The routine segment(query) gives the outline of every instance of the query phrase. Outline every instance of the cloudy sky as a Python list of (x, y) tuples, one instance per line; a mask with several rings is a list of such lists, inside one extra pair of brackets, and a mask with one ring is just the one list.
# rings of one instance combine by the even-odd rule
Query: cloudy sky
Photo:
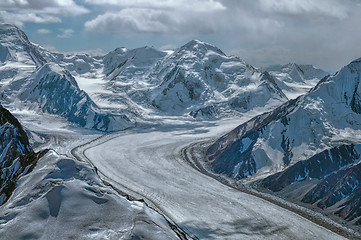
[(229, 54), (237, 55), (254, 66), (264, 66), (272, 64), (293, 62), (313, 64), (330, 71), (335, 71), (352, 60), (361, 57), (361, 0), (147, 0), (0, 0), (0, 22), (12, 23), (22, 28), (33, 42), (58, 51), (89, 51), (95, 53), (108, 52), (117, 47), (134, 48), (147, 45), (162, 49), (170, 49), (181, 46), (192, 39), (198, 39), (215, 45)]

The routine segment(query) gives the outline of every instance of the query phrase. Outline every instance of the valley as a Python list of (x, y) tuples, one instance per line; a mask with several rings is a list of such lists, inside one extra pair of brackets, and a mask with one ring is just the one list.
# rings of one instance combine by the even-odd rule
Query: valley
[[(330, 231), (290, 211), (254, 196), (239, 191), (224, 185), (192, 168), (181, 156), (180, 152), (182, 148), (192, 143), (214, 138), (234, 128), (240, 121), (244, 121), (251, 116), (242, 119), (227, 119), (220, 121), (209, 121), (199, 122), (165, 118), (162, 124), (140, 126), (123, 132), (101, 135), (92, 133), (89, 135), (79, 132), (75, 134), (70, 131), (60, 132), (54, 136), (50, 143), (61, 155), (74, 156), (81, 161), (90, 162), (97, 170), (100, 177), (120, 191), (128, 194), (136, 199), (142, 199), (151, 207), (156, 209), (179, 227), (191, 239), (287, 239), (291, 238), (300, 239), (312, 239), (316, 236), (321, 236), (333, 239), (343, 239)], [(45, 134), (51, 134), (52, 129), (41, 132)], [(33, 123), (23, 123), (30, 128)]]

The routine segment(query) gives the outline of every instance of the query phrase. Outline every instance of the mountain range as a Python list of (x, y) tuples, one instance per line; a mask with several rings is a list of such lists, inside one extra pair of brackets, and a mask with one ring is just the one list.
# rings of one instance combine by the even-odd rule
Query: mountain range
[[(48, 149), (37, 152), (28, 139), (31, 135), (9, 111), (20, 111), (57, 116), (77, 127), (93, 130), (98, 134), (124, 130), (145, 122), (149, 123), (161, 116), (197, 121), (241, 117), (250, 113), (254, 117), (218, 139), (205, 149), (207, 162), (212, 171), (266, 192), (309, 207), (316, 207), (325, 212), (334, 214), (356, 225), (361, 225), (361, 142), (359, 137), (361, 133), (361, 59), (354, 60), (333, 75), (311, 65), (303, 65), (294, 63), (258, 68), (235, 56), (229, 56), (215, 46), (198, 40), (193, 40), (174, 50), (162, 51), (148, 46), (134, 49), (118, 48), (102, 56), (53, 52), (29, 41), (25, 33), (14, 25), (0, 24), (0, 171), (0, 225), (7, 225), (0, 232), (6, 238), (39, 238), (43, 236), (52, 236), (51, 229), (56, 217), (59, 228), (75, 228), (64, 236), (70, 238), (78, 235), (76, 229), (84, 229), (82, 235), (91, 238), (101, 236), (124, 237), (124, 231), (136, 240), (148, 235), (155, 239), (174, 239), (178, 237), (174, 225), (142, 201), (129, 201), (116, 190), (106, 184), (91, 165)], [(96, 215), (105, 214), (104, 224), (96, 223)], [(18, 231), (17, 226), (31, 224), (30, 230)], [(125, 217), (126, 221), (114, 225), (115, 219)], [(75, 220), (82, 216), (87, 219), (82, 223)], [(48, 232), (44, 231), (43, 225), (47, 226)], [(88, 224), (86, 229), (81, 224)]]
[(294, 96), (306, 92), (321, 78), (328, 74), (323, 71), (310, 66), (292, 64), (269, 71), (256, 68), (237, 57), (228, 56), (215, 46), (196, 40), (191, 41), (174, 51), (162, 51), (149, 47), (145, 47), (134, 49), (118, 48), (104, 56), (94, 57), (87, 54), (70, 54), (54, 53), (30, 42), (23, 31), (12, 25), (3, 24), (0, 28), (1, 84), (1, 103), (11, 109), (28, 109), (58, 115), (79, 126), (105, 131), (113, 131), (125, 129), (134, 126), (138, 119), (148, 119), (150, 115), (186, 116), (197, 119), (212, 119), (240, 114), (253, 110), (262, 111), (275, 108)]

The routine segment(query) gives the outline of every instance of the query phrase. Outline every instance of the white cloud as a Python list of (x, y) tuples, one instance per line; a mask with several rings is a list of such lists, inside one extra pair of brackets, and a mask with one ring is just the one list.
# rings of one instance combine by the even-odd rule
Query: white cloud
[(74, 31), (73, 29), (59, 29), (60, 32), (61, 30), (61, 34), (58, 34), (57, 37), (60, 38), (69, 38), (73, 36), (71, 35), (75, 32)]
[(90, 11), (83, 6), (79, 5), (72, 0), (1, 0), (0, 5), (0, 10), (23, 11), (25, 10), (35, 12), (33, 13), (52, 14), (70, 16), (84, 14)]
[(50, 45), (43, 45), (41, 46), (47, 50), (51, 51), (52, 52), (57, 52), (57, 50), (54, 46)]
[(27, 0), (2, 0), (0, 4), (0, 8), (7, 8), (17, 6), (25, 6), (29, 4)]
[[(91, 44), (94, 48), (118, 44), (120, 38), (127, 47), (136, 47), (142, 44), (160, 46), (169, 44), (178, 46), (187, 41), (194, 38), (208, 41), (229, 52), (233, 49), (239, 49), (232, 52), (257, 66), (278, 63), (284, 63), (292, 61), (315, 64), (324, 68), (334, 70), (355, 58), (361, 57), (361, 52), (358, 47), (361, 40), (361, 32), (357, 30), (360, 24), (361, 8), (360, 0), (206, 0), (34, 0), (0, 0), (0, 21), (6, 21), (19, 25), (28, 22), (44, 23), (49, 22), (61, 22), (61, 17), (79, 15), (90, 11), (86, 8), (95, 9), (94, 13), (100, 13), (87, 21), (83, 22), (85, 29), (96, 34)], [(72, 46), (83, 46), (80, 39), (72, 38)], [(57, 37), (69, 37), (74, 33), (61, 31)], [(69, 25), (63, 29), (75, 29), (74, 23), (66, 21)], [(110, 31), (113, 39), (102, 39), (110, 36)], [(142, 33), (141, 38), (135, 33)]]
[(219, 0), (155, 0), (151, 1), (145, 0), (84, 0), (90, 4), (104, 5), (108, 11), (85, 23), (85, 29), (89, 31), (115, 32), (122, 33), (210, 33), (214, 32), (214, 26), (216, 21), (215, 16), (219, 13), (228, 10)]
[(92, 49), (80, 51), (76, 51), (64, 52), (61, 53), (65, 54), (71, 54), (69, 55), (78, 54), (87, 54), (91, 56), (104, 56), (106, 53), (103, 49), (99, 48), (95, 49)]
[(51, 30), (47, 29), (39, 29), (36, 31), (40, 34), (47, 34), (51, 33)]
[(25, 22), (44, 23), (57, 22), (61, 22), (60, 17), (67, 16), (75, 16), (91, 12), (83, 6), (79, 5), (72, 0), (0, 0), (0, 9), (2, 21), (15, 24), (22, 27)]
[(186, 32), (207, 33), (213, 32), (212, 21), (211, 19), (207, 22), (202, 21), (203, 15), (199, 14), (195, 15), (188, 12), (171, 12), (166, 10), (138, 8), (127, 8), (121, 10), (118, 12), (108, 12), (98, 16), (94, 19), (85, 23), (85, 29), (89, 31), (117, 32), (122, 33), (182, 33)]
[(86, 0), (84, 1), (90, 4), (105, 5), (110, 5), (119, 7), (124, 8), (142, 8), (163, 9), (186, 10), (197, 12), (207, 12), (219, 10), (225, 10), (226, 8), (220, 1), (214, 0), (151, 0), (153, 1), (145, 0)]
[(347, 9), (343, 1), (342, 3), (336, 0), (259, 0), (260, 5), (263, 10), (272, 12), (276, 12), (280, 13), (297, 15), (313, 13), (311, 14), (319, 14), (327, 16), (334, 17), (339, 19), (343, 19), (348, 16)]
[(24, 22), (43, 23), (48, 23), (61, 22), (60, 18), (48, 15), (41, 15), (34, 13), (13, 13), (5, 11), (0, 11), (0, 18), (2, 22), (18, 25), (16, 26), (22, 27), (24, 23)]
[(179, 47), (174, 44), (168, 44), (164, 45), (160, 47), (159, 46), (159, 50), (165, 51), (168, 50), (173, 50), (177, 48), (177, 47)]

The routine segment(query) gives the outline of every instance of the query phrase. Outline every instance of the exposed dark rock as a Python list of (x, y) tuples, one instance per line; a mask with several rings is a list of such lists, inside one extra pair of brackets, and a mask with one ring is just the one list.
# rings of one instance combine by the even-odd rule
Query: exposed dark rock
[(31, 171), (40, 157), (44, 155), (46, 151), (35, 153), (29, 144), (29, 141), (25, 132), (16, 118), (7, 110), (0, 105), (0, 173), (0, 205), (7, 201), (15, 188), (16, 181), (21, 176)]
[(206, 106), (197, 110), (193, 111), (192, 111), (188, 114), (194, 118), (198, 118), (209, 119), (214, 118), (216, 117), (218, 113), (217, 108), (213, 105), (209, 105), (211, 106)]
[[(281, 172), (272, 175), (266, 178), (261, 181), (261, 186), (276, 192), (280, 191), (294, 183), (316, 179), (320, 180), (312, 189), (306, 188), (299, 188), (295, 187), (293, 191), (300, 196), (304, 195), (301, 201), (308, 204), (314, 204), (323, 210), (336, 205), (338, 209), (333, 212), (343, 219), (350, 221), (361, 217), (361, 163), (357, 163), (360, 159), (360, 153), (356, 150), (356, 146), (352, 145), (343, 145), (321, 152), (306, 160), (300, 161)], [(359, 219), (355, 224), (359, 224)]]
[(265, 84), (269, 91), (278, 95), (283, 98), (287, 99), (286, 95), (283, 92), (279, 87), (273, 77), (266, 71), (262, 73), (261, 77), (261, 81), (263, 81), (262, 85), (263, 84)]
[[(302, 202), (313, 204), (317, 202), (317, 206), (323, 209), (327, 208), (335, 204), (348, 196), (350, 201), (354, 196), (359, 194), (360, 189), (361, 177), (361, 164), (357, 164), (333, 173), (326, 177), (312, 189), (303, 197)], [(359, 199), (359, 207), (361, 203)], [(350, 203), (346, 204), (349, 205)]]

